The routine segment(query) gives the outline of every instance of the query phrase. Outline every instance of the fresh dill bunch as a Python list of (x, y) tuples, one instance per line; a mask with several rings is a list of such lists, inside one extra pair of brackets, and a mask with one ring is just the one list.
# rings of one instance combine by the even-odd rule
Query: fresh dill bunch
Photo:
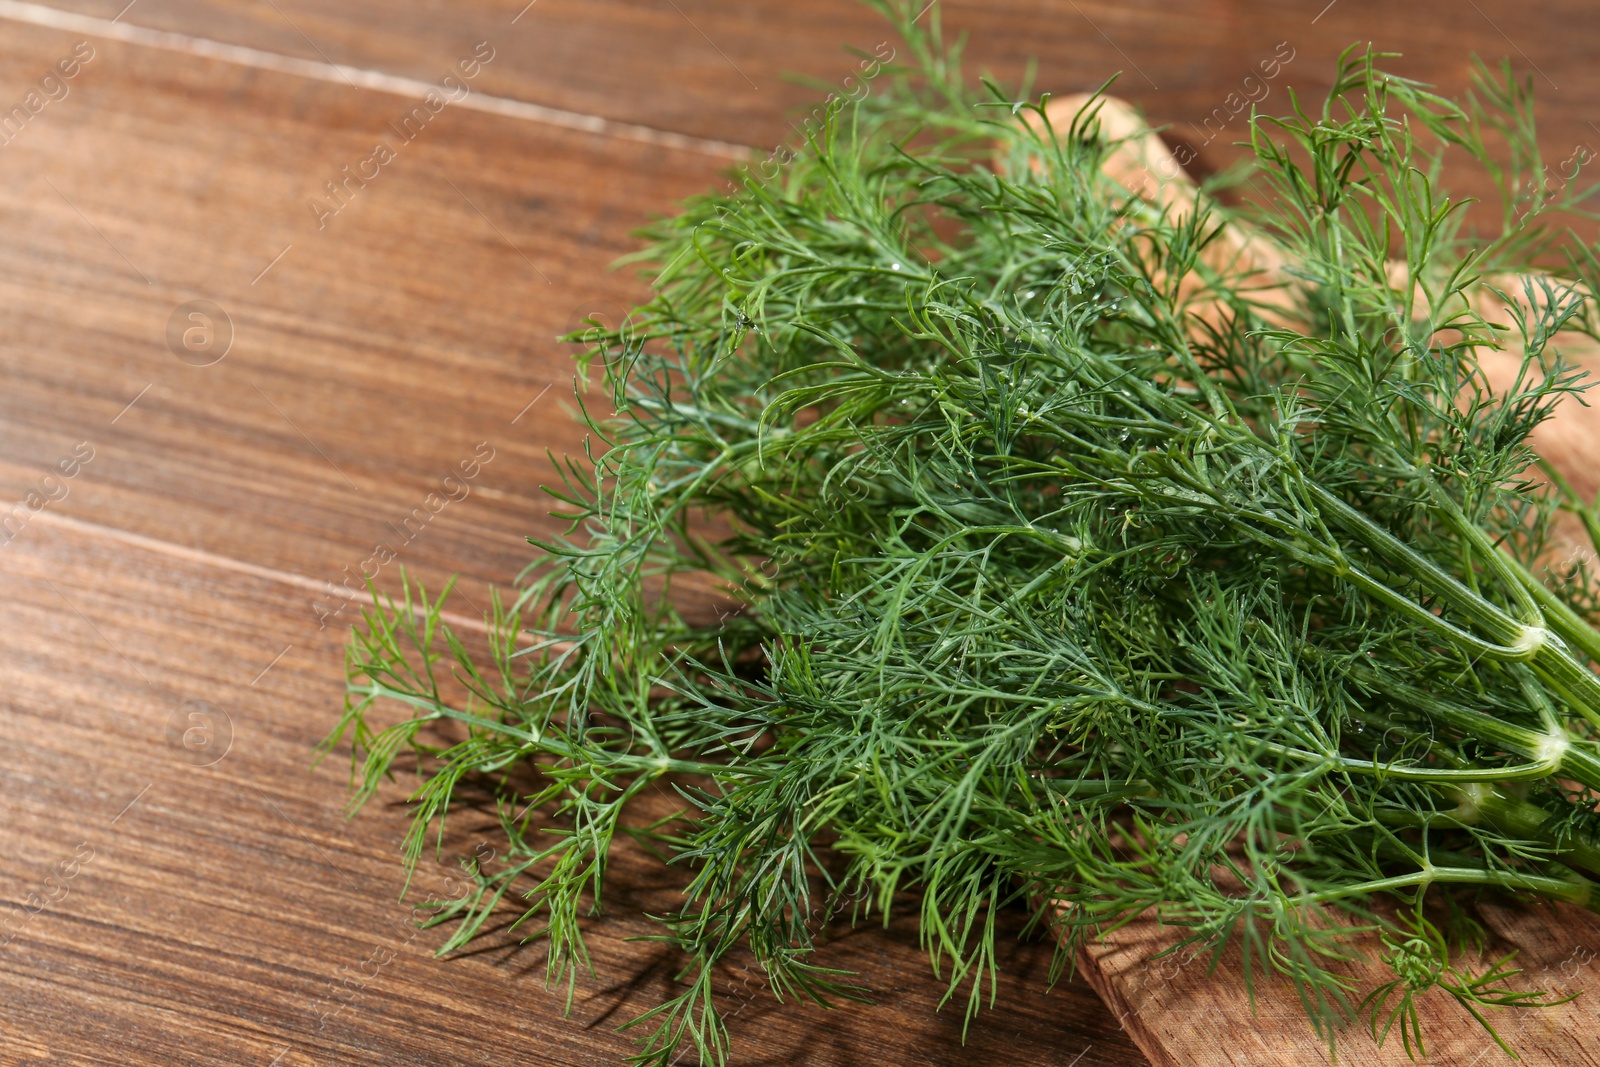
[[(830, 1002), (864, 995), (816, 951), (820, 929), (842, 912), (859, 919), (919, 900), (923, 943), (971, 1017), (993, 984), (998, 909), (1025, 905), (1057, 935), (1061, 966), (1096, 932), (1151, 910), (1207, 949), (1240, 943), (1251, 979), (1292, 979), (1321, 1035), (1359, 1017), (1420, 1053), (1417, 996), (1451, 995), (1494, 1034), (1489, 1008), (1555, 1003), (1502, 961), (1476, 974), (1463, 963), (1473, 896), (1491, 892), (1600, 908), (1600, 684), (1593, 580), (1579, 563), (1547, 568), (1552, 518), (1564, 508), (1600, 532), (1600, 516), (1562, 482), (1538, 479), (1529, 435), (1582, 382), (1558, 350), (1563, 338), (1600, 336), (1594, 252), (1549, 219), (1583, 210), (1583, 195), (1529, 200), (1525, 182), (1539, 171), (1528, 84), (1485, 68), (1463, 104), (1382, 71), (1372, 52), (1347, 51), (1321, 109), (1251, 120), (1257, 201), (1226, 212), (1198, 196), (1180, 212), (1155, 206), (1114, 181), (1095, 99), (1058, 129), (1047, 106), (963, 81), (955, 48), (890, 4), (913, 61), (886, 69), (869, 98), (836, 104), (777, 177), (695, 200), (648, 232), (655, 297), (617, 330), (592, 332), (586, 360), (615, 416), (586, 416), (593, 439), (556, 490), (569, 534), (542, 544), (513, 605), (495, 604), (487, 662), (471, 655), (421, 589), (366, 613), (349, 646), (350, 699), (327, 748), (351, 738), (359, 804), (410, 747), (420, 754), (410, 865), (466, 779), (494, 788), (511, 859), (441, 911), (459, 948), (509, 896), (548, 947), (549, 977), (572, 990), (587, 961), (580, 919), (600, 907), (608, 852), (618, 833), (643, 834), (685, 874), (680, 909), (655, 919), (683, 959), (679, 993), (641, 1018), (640, 1064), (730, 1060), (713, 970), (737, 946), (751, 951), (774, 995)], [(1498, 228), (1480, 230), (1439, 185), (1445, 157), (1484, 166), (1505, 194)], [(1365, 991), (1339, 976), (1356, 928), (1375, 934), (1394, 981)], [(634, 801), (664, 779), (683, 802), (677, 817), (642, 827)], [(1266, 271), (1227, 239), (1243, 225), (1286, 266)], [(380, 731), (368, 719), (384, 700), (409, 708), (407, 720)], [(452, 720), (467, 738), (440, 749), (426, 729)], [(441, 663), (465, 687), (462, 701), (446, 698)], [(1505, 298), (1504, 317), (1484, 312), (1487, 291)]]

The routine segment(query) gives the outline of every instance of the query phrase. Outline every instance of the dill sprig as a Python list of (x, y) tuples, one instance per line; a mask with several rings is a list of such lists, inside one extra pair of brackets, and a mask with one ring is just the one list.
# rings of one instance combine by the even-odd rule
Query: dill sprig
[[(752, 953), (772, 993), (829, 1003), (865, 995), (815, 951), (820, 929), (843, 911), (859, 919), (917, 900), (926, 950), (970, 1015), (992, 993), (998, 909), (1026, 905), (1057, 934), (1062, 967), (1082, 940), (1150, 910), (1210, 950), (1240, 944), (1249, 980), (1290, 978), (1323, 1036), (1356, 1017), (1422, 1051), (1416, 997), (1448, 994), (1494, 1033), (1489, 1009), (1559, 1002), (1522, 984), (1507, 960), (1473, 972), (1471, 897), (1487, 891), (1600, 908), (1600, 683), (1592, 580), (1579, 564), (1547, 569), (1549, 526), (1562, 507), (1600, 531), (1595, 509), (1535, 475), (1529, 433), (1582, 386), (1557, 336), (1597, 335), (1595, 254), (1549, 219), (1582, 209), (1582, 194), (1529, 199), (1527, 177), (1540, 171), (1529, 84), (1485, 67), (1462, 104), (1381, 70), (1372, 51), (1348, 50), (1322, 107), (1251, 121), (1256, 201), (1225, 211), (1200, 195), (1178, 212), (1154, 206), (1109, 178), (1097, 98), (1056, 129), (1046, 104), (967, 84), (938, 30), (889, 5), (914, 61), (886, 69), (871, 97), (838, 103), (776, 178), (694, 200), (649, 231), (655, 298), (616, 331), (591, 330), (587, 358), (615, 415), (585, 414), (593, 439), (555, 491), (570, 531), (543, 544), (513, 604), (494, 608), (488, 660), (470, 655), (421, 588), (366, 614), (349, 647), (350, 700), (328, 747), (352, 736), (359, 802), (374, 793), (403, 749), (421, 754), (409, 864), (469, 778), (496, 789), (510, 858), (441, 912), (461, 947), (509, 896), (548, 945), (548, 974), (571, 994), (587, 960), (580, 918), (600, 908), (608, 852), (618, 833), (643, 834), (686, 874), (680, 909), (655, 919), (684, 962), (678, 994), (640, 1018), (640, 1064), (729, 1060), (713, 970), (738, 945)], [(1481, 230), (1439, 184), (1445, 158), (1484, 166), (1504, 193), (1498, 229)], [(1356, 930), (1375, 931), (1395, 980), (1363, 991), (1339, 975)], [(665, 779), (683, 802), (677, 817), (640, 826), (633, 802)], [(1271, 272), (1229, 249), (1244, 226), (1286, 266)], [(410, 717), (379, 732), (368, 717), (378, 701), (400, 701)], [(441, 750), (425, 728), (449, 720), (467, 737)], [(1492, 355), (1517, 371), (1496, 389), (1484, 367)], [(1486, 290), (1503, 297), (1507, 322), (1483, 311)], [(466, 692), (447, 698), (441, 663)]]

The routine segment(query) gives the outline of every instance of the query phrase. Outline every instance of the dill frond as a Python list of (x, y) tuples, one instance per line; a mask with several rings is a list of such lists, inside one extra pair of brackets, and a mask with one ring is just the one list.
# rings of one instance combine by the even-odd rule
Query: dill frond
[[(641, 835), (686, 874), (680, 909), (656, 920), (684, 961), (679, 994), (638, 1020), (641, 1064), (728, 1063), (728, 1036), (711, 975), (736, 946), (751, 951), (774, 995), (829, 1003), (864, 995), (815, 950), (827, 919), (885, 912), (914, 895), (930, 960), (971, 1016), (992, 992), (997, 909), (1022, 903), (1055, 928), (1064, 966), (1079, 942), (1152, 909), (1206, 949), (1238, 941), (1251, 975), (1292, 979), (1321, 1034), (1360, 1016), (1421, 1052), (1418, 996), (1450, 995), (1492, 1032), (1491, 1009), (1558, 1002), (1519, 985), (1504, 961), (1477, 975), (1462, 964), (1473, 895), (1492, 891), (1599, 908), (1600, 676), (1594, 581), (1581, 562), (1546, 569), (1551, 518), (1566, 508), (1600, 531), (1592, 506), (1537, 474), (1529, 434), (1583, 384), (1557, 349), (1563, 337), (1596, 334), (1594, 253), (1548, 220), (1584, 210), (1582, 198), (1528, 200), (1524, 186), (1539, 162), (1527, 85), (1484, 67), (1464, 104), (1382, 71), (1380, 54), (1349, 50), (1321, 108), (1251, 121), (1256, 202), (1227, 212), (1199, 196), (1181, 212), (1152, 205), (1110, 178), (1094, 99), (1058, 129), (1046, 104), (967, 84), (937, 29), (890, 5), (914, 61), (887, 68), (869, 98), (836, 104), (778, 177), (691, 202), (648, 232), (656, 296), (619, 329), (592, 331), (587, 363), (616, 416), (587, 417), (594, 439), (553, 490), (571, 529), (540, 549), (513, 605), (495, 607), (489, 662), (476, 661), (421, 591), (367, 613), (349, 648), (350, 700), (329, 747), (349, 735), (362, 800), (409, 747), (423, 755), (409, 863), (468, 778), (496, 786), (510, 859), (442, 913), (459, 948), (504, 901), (517, 900), (569, 997), (588, 961), (580, 919), (600, 907), (608, 852), (619, 833)], [(1444, 155), (1486, 167), (1505, 193), (1499, 228), (1482, 233), (1440, 186)], [(1353, 928), (1378, 932), (1394, 982), (1361, 991), (1340, 976)], [(1287, 266), (1274, 277), (1217, 250), (1246, 225)], [(677, 787), (679, 816), (641, 827), (630, 806), (662, 780)], [(737, 606), (710, 623), (675, 594), (682, 587), (719, 589)], [(368, 723), (376, 701), (400, 701), (412, 715), (383, 732)], [(451, 720), (467, 738), (442, 752), (428, 746), (429, 724)], [(442, 696), (440, 664), (467, 690), (463, 702)], [(1493, 286), (1507, 315), (1491, 318), (1480, 295)], [(1565, 251), (1567, 279), (1536, 268)], [(1488, 357), (1513, 363), (1491, 384)]]

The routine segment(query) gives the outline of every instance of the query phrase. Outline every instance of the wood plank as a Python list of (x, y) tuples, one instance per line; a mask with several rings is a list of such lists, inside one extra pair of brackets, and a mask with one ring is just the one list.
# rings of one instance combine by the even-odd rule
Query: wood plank
[[(406, 925), (412, 903), (442, 893), (456, 859), (493, 840), (493, 821), (459, 812), (440, 863), (425, 862), (413, 897), (399, 903), (403, 781), (349, 822), (341, 758), (308, 775), (311, 754), (340, 700), (340, 640), (307, 624), (294, 586), (138, 546), (47, 517), (0, 555), (0, 737), (10, 756), (0, 764), (0, 901), (0, 1063), (256, 1064), (618, 1063), (631, 1045), (612, 1029), (671, 988), (671, 961), (625, 938), (650, 931), (637, 912), (670, 908), (677, 882), (631, 847), (617, 850), (612, 915), (589, 926), (597, 976), (581, 984), (572, 1020), (561, 1019), (561, 994), (543, 989), (541, 950), (495, 935), (483, 950), (446, 961), (429, 956), (442, 932), (416, 933)], [(962, 1046), (959, 1009), (934, 1010), (940, 991), (907, 923), (840, 933), (826, 956), (858, 971), (878, 995), (878, 1007), (834, 1010), (769, 1005), (735, 966), (727, 978), (735, 1034), (749, 1061), (1126, 1065), (1143, 1062), (1086, 985), (1065, 982), (1046, 995), (1047, 943), (1009, 941), (1002, 950), (1001, 1011), (981, 1015)], [(187, 749), (169, 726), (175, 711), (196, 699), (217, 708), (211, 748)]]
[[(1409, 1064), (1449, 1067), (1506, 1062), (1505, 1054), (1448, 994), (1436, 988), (1418, 999), (1427, 1053), (1411, 1058), (1403, 1047), (1397, 1028), (1380, 1047), (1367, 1030), (1365, 1018), (1335, 1034), (1336, 1058), (1311, 1029), (1305, 1011), (1289, 983), (1280, 979), (1258, 984), (1253, 1008), (1244, 982), (1239, 951), (1229, 948), (1215, 973), (1208, 973), (1210, 954), (1186, 949), (1172, 957), (1153, 958), (1180, 942), (1182, 933), (1149, 919), (1135, 922), (1087, 948), (1081, 957), (1082, 972), (1155, 1067), (1203, 1064), (1230, 1067), (1315, 1067), (1333, 1062), (1350, 1067), (1401, 1067)], [(1566, 906), (1552, 909), (1485, 904), (1480, 909), (1493, 935), (1487, 958), (1470, 960), (1478, 967), (1515, 949), (1525, 974), (1516, 987), (1548, 989), (1560, 995), (1579, 993), (1577, 1001), (1545, 1010), (1491, 1010), (1488, 1017), (1522, 1062), (1533, 1067), (1590, 1067), (1600, 1063), (1600, 1036), (1591, 1024), (1600, 981), (1594, 962), (1600, 955), (1600, 923), (1594, 914)], [(1368, 963), (1339, 969), (1356, 983), (1356, 999), (1393, 976), (1383, 965)], [(1354, 943), (1373, 960), (1384, 948), (1375, 937)]]
[[(450, 110), (322, 231), (304, 203), (407, 110), (396, 99), (104, 42), (72, 92), (7, 148), (0, 282), (10, 309), (0, 348), (0, 486), (19, 499), (80, 439), (95, 443), (96, 458), (51, 511), (302, 576), (336, 579), (434, 490), (441, 471), (491, 439), (497, 455), (468, 499), (444, 511), (402, 557), (431, 581), (465, 568), (473, 597), (524, 561), (523, 533), (550, 530), (532, 486), (549, 477), (541, 449), (576, 445), (573, 423), (546, 408), (512, 426), (513, 411), (567, 373), (567, 354), (547, 340), (585, 307), (620, 304), (640, 289), (600, 269), (630, 245), (626, 229), (711, 181), (719, 164), (704, 157)], [(26, 926), (36, 954), (10, 976), (14, 1047), (92, 1057), (102, 1034), (153, 1017), (131, 1062), (315, 1062), (466, 1062), (504, 1019), (539, 995), (513, 953), (452, 999), (439, 999), (440, 974), (413, 941), (363, 991), (358, 1022), (346, 1011), (317, 1033), (316, 985), (359, 963), (404, 912), (361, 911), (362, 899), (393, 899), (395, 812), (379, 837), (338, 822), (339, 789), (307, 795), (296, 769), (337, 698), (337, 645), (313, 626), (294, 652), (321, 657), (299, 676), (294, 727), (257, 713), (287, 748), (259, 750), (260, 811), (228, 809), (188, 777), (162, 777), (133, 810), (160, 813), (167, 829), (136, 838), (132, 811), (86, 868), (109, 882), (105, 897), (73, 894)], [(8, 734), (36, 741), (3, 796), (29, 866), (8, 868), (6, 897), (20, 900), (102, 822), (140, 782), (116, 770), (156, 742), (81, 709), (122, 705), (156, 734), (180, 693), (235, 692), (276, 643), (248, 662), (230, 642), (258, 639), (261, 607), (280, 597), (281, 629), (309, 626), (305, 587), (164, 562), (154, 578), (83, 608), (94, 623), (63, 639), (73, 620), (38, 579), (59, 579), (74, 602), (128, 565), (128, 544), (43, 519), (5, 559), (33, 590), (13, 603)], [(849, 67), (836, 43), (873, 44), (876, 22), (850, 10), (681, 5), (715, 46), (664, 6), (544, 4), (529, 46), (501, 50), (480, 88), (705, 136), (763, 143), (782, 135), (781, 109), (811, 97), (769, 77), (787, 66), (828, 80)], [(977, 55), (1006, 72), (1042, 48), (1044, 84), (1080, 89), (1132, 64), (1152, 80), (1120, 86), (1158, 119), (1198, 124), (1233, 86), (1227, 63), (1246, 72), (1309, 13), (1221, 3), (1185, 10), (1090, 3), (1022, 11), (951, 6), (979, 35)], [(282, 5), (312, 45), (270, 6), (144, 2), (136, 17), (155, 25), (430, 78), (494, 32), (511, 7), (454, 12), (444, 28), (433, 10)], [(1501, 19), (1555, 84), (1553, 137), (1588, 138), (1581, 115), (1593, 75), (1565, 6), (1521, 13), (1486, 2), (1484, 25), (1347, 0), (1322, 18), (1290, 68), (1302, 89), (1325, 81), (1330, 53), (1352, 33), (1419, 49), (1407, 71), (1459, 87), (1467, 48), (1502, 54)], [(846, 939), (908, 1007), (892, 1021), (839, 1030), (834, 1016), (794, 1031), (752, 1006), (762, 1042), (823, 1058), (965, 1056), (1070, 1062), (1091, 1007), (1075, 986), (1065, 1038), (1041, 1010), (1016, 1035), (957, 1053), (949, 1018), (931, 1038), (910, 1023), (935, 988), (904, 983), (921, 966), (905, 928)], [(1151, 1002), (1123, 943), (1097, 957), (1112, 1002), (1165, 1020), (1157, 1054), (1200, 1063), (1240, 1043), (1239, 999), (1181, 1001), (1181, 983)], [(200, 297), (221, 301), (234, 317), (238, 347), (214, 367), (184, 367), (163, 346), (172, 308)], [(9, 25), (2, 51), (16, 96), (71, 45), (74, 35)], [(525, 1054), (562, 1062), (612, 1062), (624, 1044), (554, 1025), (533, 1028)], [(101, 649), (88, 672), (69, 654), (95, 627), (128, 615), (137, 629), (107, 632), (153, 680)], [(1082, 1063), (1132, 1061), (1102, 1017)], [(642, 957), (618, 941), (601, 976), (618, 985), (637, 975)], [(303, 901), (348, 891), (347, 912), (319, 924), (303, 917)], [(196, 1007), (194, 994), (220, 966), (233, 984)], [(164, 969), (147, 984), (126, 961), (165, 953)], [(221, 856), (206, 873), (209, 896), (192, 883), (205, 849)], [(515, 432), (482, 437), (491, 405)], [(1220, 138), (1200, 150), (1208, 167), (1231, 158)], [(13, 563), (67, 545), (69, 562)], [(1288, 1062), (1267, 1045), (1237, 1062)], [(1037, 977), (1038, 949), (1007, 967)], [(760, 90), (732, 83), (759, 71)]]
[[(816, 91), (785, 80), (789, 71), (833, 86), (852, 73), (853, 61), (840, 46), (870, 50), (885, 37), (883, 20), (855, 0), (824, 0), (806, 5), (718, 0), (477, 0), (451, 5), (447, 14), (432, 2), (356, 0), (334, 6), (301, 0), (140, 0), (125, 21), (296, 55), (434, 79), (478, 40), (493, 41), (500, 54), (481, 82), (485, 92), (706, 137), (766, 146), (794, 136), (786, 118), (814, 103)], [(1286, 4), (1265, 0), (1044, 0), (1040, 2), (941, 0), (939, 9), (950, 32), (970, 35), (969, 67), (1016, 81), (1037, 56), (1039, 87), (1060, 93), (1089, 90), (1121, 70), (1117, 90), (1198, 150), (1204, 168), (1218, 168), (1239, 157), (1240, 115), (1223, 130), (1206, 122), (1234, 91), (1259, 95), (1263, 83), (1243, 81), (1285, 41), (1294, 59), (1266, 87), (1265, 109), (1285, 107), (1287, 86), (1316, 97), (1327, 88), (1339, 50), (1356, 41), (1403, 53), (1394, 68), (1454, 93), (1465, 89), (1474, 53), (1492, 61), (1506, 55), (1537, 82), (1542, 126), (1553, 166), (1581, 142), (1600, 150), (1592, 104), (1600, 88), (1589, 37), (1571, 30), (1586, 24), (1593, 7), (1581, 0), (1526, 6), (1513, 0), (1482, 0), (1465, 9), (1441, 3), (1396, 4), (1367, 0)], [(52, 0), (60, 8), (110, 18), (126, 0)]]
[[(571, 375), (570, 350), (552, 338), (592, 307), (619, 308), (643, 292), (633, 278), (606, 274), (605, 263), (633, 246), (628, 230), (716, 179), (718, 159), (449, 108), (320, 230), (307, 201), (364, 159), (410, 107), (403, 99), (101, 40), (64, 101), (51, 104), (5, 151), (15, 178), (0, 194), (0, 218), (12, 236), (0, 253), (0, 294), (15, 311), (0, 328), (0, 368), (11, 384), (0, 405), (0, 500), (19, 500), (80, 440), (95, 446), (97, 459), (57, 507), (65, 513), (341, 585), (355, 578), (381, 542), (432, 583), (463, 570), (465, 596), (482, 607), (488, 583), (508, 581), (526, 559), (523, 536), (555, 532), (538, 486), (552, 477), (544, 449), (575, 451), (580, 441), (570, 417), (552, 417)], [(166, 350), (165, 333), (175, 309), (194, 298), (218, 301), (234, 320), (235, 348), (216, 366), (188, 367)], [(73, 34), (12, 23), (3, 50), (8, 71), (44, 70), (72, 47)], [(449, 471), (482, 442), (496, 454), (465, 500), (417, 515)], [(509, 68), (516, 51), (508, 46), (479, 75)], [(554, 382), (535, 414), (511, 420)], [(427, 531), (396, 547), (423, 519)]]
[[(1161, 924), (1153, 912), (1079, 948), (1082, 971), (1151, 1060), (1162, 1067), (1199, 1062), (1235, 1065), (1347, 1063), (1365, 1067), (1387, 1067), (1416, 1062), (1446, 1065), (1474, 1063), (1502, 1054), (1493, 1039), (1447, 992), (1436, 988), (1419, 995), (1425, 1047), (1408, 1048), (1402, 1028), (1373, 1034), (1364, 1012), (1334, 1035), (1316, 1035), (1290, 982), (1258, 973), (1252, 995), (1237, 942), (1215, 959), (1205, 945), (1182, 945), (1185, 931)], [(1513, 952), (1526, 972), (1510, 988), (1542, 990), (1554, 997), (1580, 993), (1579, 1001), (1540, 1011), (1485, 1011), (1499, 1032), (1527, 1063), (1600, 1064), (1600, 1041), (1587, 1024), (1588, 1004), (1600, 991), (1600, 976), (1589, 966), (1600, 954), (1600, 918), (1577, 908), (1517, 906), (1487, 895), (1477, 905), (1478, 914), (1492, 932), (1491, 943), (1455, 962), (1470, 973), (1481, 974)], [(1149, 173), (1170, 174), (1181, 169), (1166, 147), (1145, 131), (1137, 115), (1122, 102), (1108, 101), (1102, 118), (1115, 137), (1132, 139), (1107, 161), (1109, 175), (1169, 206), (1194, 196), (1193, 183), (1148, 187)], [(1593, 408), (1568, 403), (1534, 435), (1539, 452), (1589, 495), (1595, 491), (1597, 475), (1587, 458), (1600, 440), (1600, 423)], [(1353, 1005), (1396, 976), (1380, 962), (1388, 949), (1379, 937), (1355, 937), (1345, 946), (1363, 956), (1330, 967), (1347, 980)], [(1572, 333), (1556, 338), (1561, 351), (1592, 374), (1600, 355), (1591, 339)], [(1521, 359), (1513, 352), (1484, 357), (1483, 369), (1498, 391), (1509, 388)], [(1580, 523), (1558, 530), (1555, 552), (1594, 556)], [(1242, 224), (1238, 248), (1257, 263), (1272, 264), (1275, 259)], [(1480, 298), (1481, 312), (1494, 322), (1513, 319), (1499, 300)], [(1082, 105), (1064, 97), (1056, 102), (1058, 127)]]
[[(487, 583), (507, 584), (530, 557), (525, 536), (557, 532), (540, 485), (555, 480), (546, 452), (578, 452), (583, 437), (570, 412), (575, 347), (554, 339), (594, 308), (615, 315), (643, 289), (632, 275), (608, 273), (607, 263), (636, 245), (628, 231), (716, 178), (719, 160), (458, 109), (445, 109), (409, 144), (393, 131), (412, 106), (409, 100), (102, 40), (63, 101), (51, 104), (4, 151), (8, 180), (0, 197), (0, 297), (9, 311), (0, 327), (0, 502), (21, 502), (79, 442), (94, 454), (49, 510), (341, 586), (358, 574), (381, 542), (399, 554), (380, 574), (391, 587), (402, 565), (437, 583), (460, 570), (471, 602), (484, 607)], [(194, 367), (169, 351), (168, 330), (177, 308), (199, 298), (218, 303), (232, 320), (234, 342), (220, 363)], [(398, 154), (320, 230), (308, 203), (383, 138)], [(42, 70), (72, 49), (73, 35), (8, 23), (0, 58), (7, 71)], [(493, 454), (472, 479), (446, 477)]]
[[(579, 311), (638, 290), (601, 272), (634, 224), (710, 179), (715, 161), (480, 115), (449, 112), (320, 234), (304, 222), (304, 198), (401, 112), (393, 98), (103, 42), (72, 90), (8, 149), (0, 280), (9, 313), (1, 329), (0, 482), (8, 500), (51, 486), (68, 488), (0, 550), (0, 732), (13, 756), (0, 771), (0, 887), (14, 935), (0, 951), (0, 1062), (235, 1063), (616, 1063), (632, 1046), (610, 1029), (669, 989), (672, 967), (627, 938), (650, 929), (624, 917), (595, 924), (596, 971), (569, 1023), (540, 982), (538, 953), (505, 941), (453, 962), (430, 959), (438, 932), (413, 937), (398, 897), (402, 783), (353, 823), (343, 821), (344, 779), (336, 767), (307, 778), (311, 751), (340, 704), (342, 625), (321, 629), (308, 609), (307, 581), (334, 573), (437, 487), (442, 471), (488, 437), (498, 450), (464, 502), (449, 505), (401, 559), (432, 578), (462, 568), (480, 583), (507, 580), (528, 554), (522, 534), (551, 529), (532, 487), (549, 476), (542, 449), (577, 447), (575, 424), (549, 403), (503, 427), (551, 378), (568, 376), (570, 355), (548, 339)], [(753, 1001), (733, 1021), (739, 1041), (785, 1062), (991, 1062), (1015, 1051), (1038, 1063), (1142, 1063), (1085, 984), (1043, 992), (1050, 947), (1037, 941), (1007, 947), (1000, 993), (1008, 1011), (979, 1020), (963, 1047), (959, 1014), (934, 1011), (940, 992), (906, 922), (840, 936), (829, 954), (877, 989), (881, 1008), (830, 1013)], [(238, 329), (234, 350), (212, 367), (187, 366), (164, 346), (171, 308), (199, 296), (225, 303)], [(224, 709), (233, 734), (223, 762), (192, 767), (172, 744), (171, 716), (197, 698)], [(654, 866), (624, 850), (616, 863), (618, 912), (667, 911), (675, 891)], [(11, 25), (0, 49), (6, 70), (41, 69), (72, 46), (71, 35)], [(418, 895), (438, 895), (449, 864), (491, 828), (459, 817), (443, 864), (426, 869)], [(89, 440), (95, 454), (71, 479), (44, 482), (53, 463)], [(733, 971), (728, 997), (745, 999), (748, 974)], [(252, 286), (283, 243), (297, 246)]]

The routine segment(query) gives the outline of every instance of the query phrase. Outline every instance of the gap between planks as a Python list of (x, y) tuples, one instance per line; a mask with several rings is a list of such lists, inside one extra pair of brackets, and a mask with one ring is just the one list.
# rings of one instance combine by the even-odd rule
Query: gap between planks
[[(0, 19), (87, 34), (124, 43), (414, 99), (420, 99), (438, 87), (427, 81), (374, 70), (301, 58), (186, 34), (156, 30), (111, 19), (84, 15), (21, 0), (0, 0)], [(743, 162), (754, 149), (750, 146), (624, 122), (475, 91), (453, 105), (523, 121)], [(121, 542), (174, 559), (243, 574), (320, 594), (324, 585), (304, 576), (67, 516), (45, 512), (34, 517), (46, 523)], [(460, 629), (487, 635), (486, 621), (452, 612), (441, 612), (439, 618)], [(354, 598), (366, 606), (378, 606), (370, 592), (363, 591)]]
[[(47, 28), (65, 30), (162, 50), (419, 100), (439, 86), (420, 79), (324, 61), (316, 61), (180, 33), (159, 30), (103, 18), (64, 11), (47, 5), (16, 0), (0, 0), (0, 18)], [(751, 146), (686, 134), (474, 91), (451, 105), (531, 122), (743, 162), (755, 151)]]
[[(33, 515), (29, 522), (58, 527), (83, 534), (112, 540), (175, 560), (244, 575), (324, 595), (328, 584), (295, 573), (250, 563), (219, 554), (48, 511), (42, 511)], [(489, 629), (486, 621), (454, 612), (440, 611), (438, 617), (458, 629), (488, 635)], [(370, 591), (365, 590), (350, 597), (365, 607), (379, 607)]]

